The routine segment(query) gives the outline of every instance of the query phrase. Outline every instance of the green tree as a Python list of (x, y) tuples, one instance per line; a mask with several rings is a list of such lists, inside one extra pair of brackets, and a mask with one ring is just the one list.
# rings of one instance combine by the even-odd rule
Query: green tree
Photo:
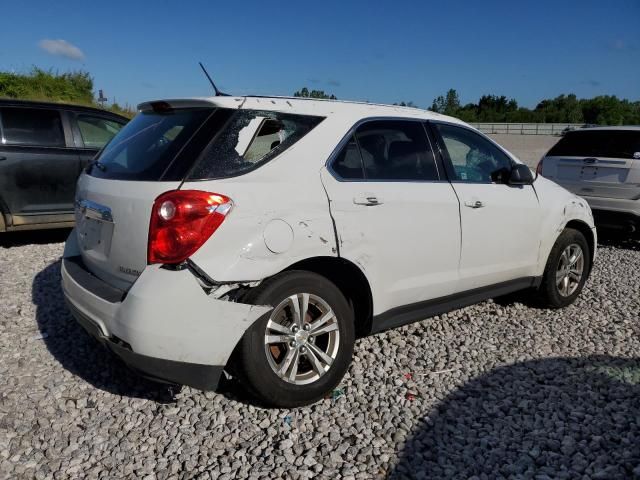
[[(89, 72), (79, 70), (62, 73), (44, 70), (34, 66), (31, 70), (25, 73), (5, 72), (0, 72), (0, 97), (20, 99), (70, 103), (98, 107), (93, 91), (94, 83)], [(115, 103), (105, 108), (129, 117), (134, 115), (135, 111), (127, 106), (123, 107)]]
[(322, 90), (313, 90), (309, 91), (307, 87), (304, 87), (300, 90), (295, 92), (293, 96), (296, 97), (309, 98), (324, 99), (337, 100), (337, 97), (335, 95), (326, 93)]
[(456, 116), (460, 108), (460, 102), (458, 94), (455, 89), (449, 89), (445, 96), (439, 96), (434, 99), (432, 105), (431, 110), (437, 113), (441, 113), (447, 115)]
[(412, 101), (407, 102), (403, 101), (399, 102), (392, 105), (399, 106), (408, 107), (417, 108), (417, 105)]
[(584, 120), (581, 102), (574, 94), (564, 95), (564, 94), (551, 99), (546, 99), (542, 101), (536, 106), (535, 110), (538, 114), (542, 122), (553, 123), (582, 123)]
[(598, 96), (591, 99), (580, 101), (585, 123), (592, 123), (609, 125), (640, 124), (640, 102), (631, 102), (625, 99), (621, 100), (614, 96)]

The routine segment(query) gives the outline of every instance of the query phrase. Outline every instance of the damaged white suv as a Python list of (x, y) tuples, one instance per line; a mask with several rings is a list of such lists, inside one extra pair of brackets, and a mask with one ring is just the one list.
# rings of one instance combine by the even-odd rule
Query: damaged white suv
[(150, 378), (215, 390), (224, 368), (234, 372), (247, 389), (268, 405), (293, 406), (314, 402), (336, 387), (349, 366), (356, 337), (391, 328), (517, 290), (531, 289), (551, 308), (573, 303), (588, 277), (596, 249), (596, 233), (588, 203), (542, 177), (534, 179), (530, 170), (498, 145), (460, 121), (418, 109), (346, 102), (256, 97), (217, 97), (143, 103), (137, 116), (110, 142), (78, 180), (76, 199), (76, 227), (66, 243), (61, 279), (70, 310), (85, 328), (132, 367)]

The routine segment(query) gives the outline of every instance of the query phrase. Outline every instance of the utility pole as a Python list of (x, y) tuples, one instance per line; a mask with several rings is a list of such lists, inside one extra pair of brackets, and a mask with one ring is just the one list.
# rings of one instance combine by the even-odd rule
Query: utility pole
[(106, 103), (108, 99), (104, 96), (103, 91), (101, 88), (99, 91), (98, 99), (97, 99), (103, 109), (104, 107), (105, 101)]

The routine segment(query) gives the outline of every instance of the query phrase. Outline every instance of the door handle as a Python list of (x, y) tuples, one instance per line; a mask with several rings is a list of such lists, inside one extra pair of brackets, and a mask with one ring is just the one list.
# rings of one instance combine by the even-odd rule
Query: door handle
[(364, 195), (359, 197), (355, 197), (353, 200), (354, 204), (359, 205), (372, 206), (381, 205), (383, 202), (377, 196), (373, 195)]
[(465, 201), (465, 206), (475, 209), (484, 207), (484, 203), (479, 200), (472, 200), (470, 201)]

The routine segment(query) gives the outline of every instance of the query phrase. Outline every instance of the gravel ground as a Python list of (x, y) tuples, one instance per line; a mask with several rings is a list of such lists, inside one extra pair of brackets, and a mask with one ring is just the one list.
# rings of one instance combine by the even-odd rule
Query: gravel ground
[(563, 311), (542, 310), (508, 299), (488, 302), (359, 341), (351, 370), (334, 395), (311, 407), (294, 410), (264, 410), (241, 395), (233, 382), (226, 382), (221, 393), (204, 393), (186, 388), (177, 391), (139, 378), (86, 335), (73, 321), (64, 305), (59, 284), (59, 261), (63, 236), (48, 234), (35, 237), (13, 237), (0, 250), (0, 478), (136, 477), (163, 478), (446, 478), (640, 478), (640, 275), (640, 244), (613, 241), (601, 248), (590, 282), (575, 305)]

